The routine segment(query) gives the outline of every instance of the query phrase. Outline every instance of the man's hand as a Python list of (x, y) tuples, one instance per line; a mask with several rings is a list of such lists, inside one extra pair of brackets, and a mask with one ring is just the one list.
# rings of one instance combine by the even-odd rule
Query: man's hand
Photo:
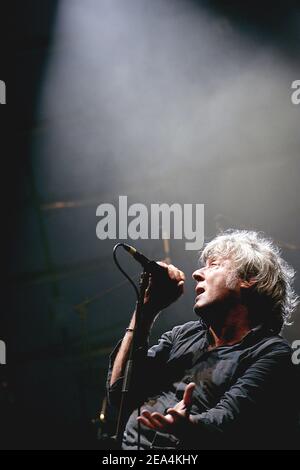
[(145, 305), (157, 312), (165, 308), (178, 299), (183, 293), (185, 274), (180, 270), (171, 264), (169, 265), (163, 262), (159, 262), (157, 263), (165, 269), (165, 274), (152, 274), (150, 278), (148, 287), (145, 294), (144, 301)]
[(179, 402), (176, 406), (167, 410), (167, 414), (163, 415), (157, 412), (151, 413), (144, 409), (141, 414), (143, 414), (136, 419), (141, 423), (151, 429), (176, 435), (184, 433), (188, 425), (193, 423), (189, 415), (192, 402), (193, 393), (195, 388), (195, 383), (189, 383), (184, 392), (183, 400)]

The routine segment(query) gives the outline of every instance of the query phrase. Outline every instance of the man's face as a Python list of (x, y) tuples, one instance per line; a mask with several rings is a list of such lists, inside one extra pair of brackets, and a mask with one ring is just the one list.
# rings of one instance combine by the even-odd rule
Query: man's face
[[(193, 277), (197, 282), (195, 290), (197, 296), (196, 296), (194, 309), (195, 313), (209, 324), (211, 324), (215, 315), (220, 315), (221, 311), (225, 313), (230, 307), (236, 303), (240, 293), (240, 280), (233, 275), (233, 263), (228, 259), (221, 259), (220, 257), (216, 257), (207, 260), (206, 265), (193, 273)], [(221, 322), (221, 317), (218, 318)]]

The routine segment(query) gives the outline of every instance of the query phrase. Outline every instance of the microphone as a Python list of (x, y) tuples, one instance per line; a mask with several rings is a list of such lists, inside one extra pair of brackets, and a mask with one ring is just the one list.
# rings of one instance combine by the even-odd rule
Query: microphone
[(140, 263), (146, 272), (153, 274), (158, 274), (162, 275), (162, 274), (166, 275), (166, 269), (161, 266), (156, 262), (155, 261), (151, 261), (145, 256), (141, 253), (139, 252), (133, 247), (127, 244), (122, 243), (121, 246), (128, 252), (129, 252), (134, 259)]

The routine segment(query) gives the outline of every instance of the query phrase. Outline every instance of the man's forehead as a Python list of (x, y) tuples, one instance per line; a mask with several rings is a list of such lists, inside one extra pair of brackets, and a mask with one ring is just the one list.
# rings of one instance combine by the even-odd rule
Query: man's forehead
[(211, 253), (211, 254), (203, 259), (201, 256), (199, 259), (199, 264), (200, 266), (204, 266), (212, 262), (218, 262), (224, 264), (228, 264), (226, 265), (232, 264), (233, 260), (230, 257), (226, 256), (222, 256), (222, 255), (217, 253), (215, 254)]

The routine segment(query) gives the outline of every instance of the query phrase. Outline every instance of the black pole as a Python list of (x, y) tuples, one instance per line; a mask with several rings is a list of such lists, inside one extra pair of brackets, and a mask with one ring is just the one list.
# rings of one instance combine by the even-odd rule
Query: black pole
[[(130, 389), (132, 381), (132, 376), (134, 369), (134, 361), (135, 353), (140, 346), (139, 342), (141, 337), (140, 330), (141, 326), (142, 312), (144, 297), (149, 281), (149, 272), (143, 271), (140, 278), (140, 285), (139, 298), (136, 304), (136, 319), (134, 331), (128, 359), (126, 365), (122, 388), (121, 399), (116, 432), (116, 440), (120, 449), (121, 447), (123, 434), (125, 426), (125, 421), (124, 417), (126, 416), (127, 408), (127, 401), (131, 390)], [(140, 424), (139, 422), (138, 435), (138, 450), (140, 446)]]

